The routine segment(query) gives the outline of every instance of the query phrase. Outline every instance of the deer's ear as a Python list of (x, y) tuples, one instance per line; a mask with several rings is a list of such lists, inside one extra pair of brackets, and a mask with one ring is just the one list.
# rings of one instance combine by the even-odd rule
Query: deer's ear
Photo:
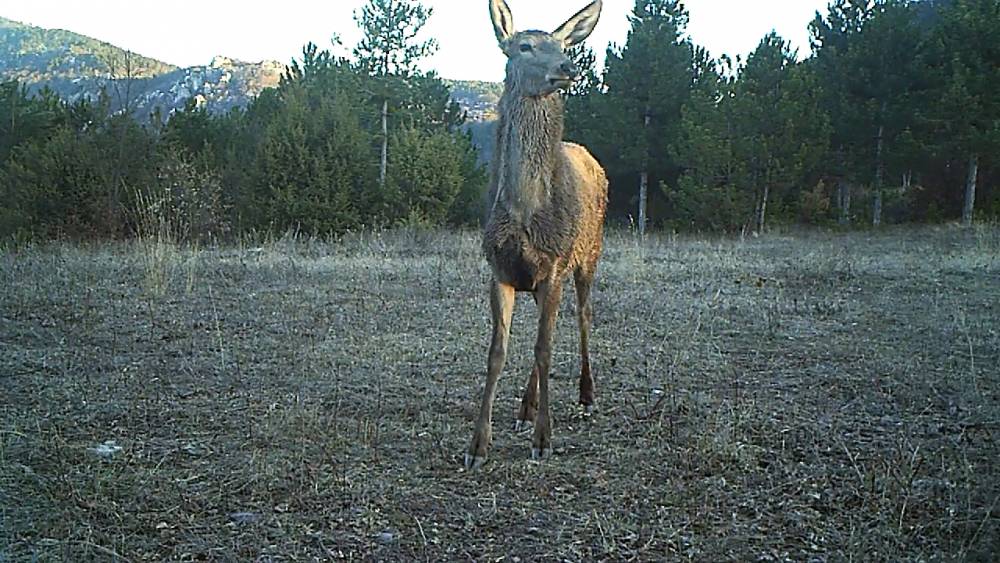
[(577, 13), (555, 31), (551, 34), (554, 38), (564, 43), (565, 47), (570, 47), (584, 41), (591, 33), (595, 27), (601, 14), (602, 6), (602, 0), (596, 0)]
[(490, 11), (491, 17), (498, 43), (502, 45), (515, 34), (511, 12), (505, 0), (490, 0)]

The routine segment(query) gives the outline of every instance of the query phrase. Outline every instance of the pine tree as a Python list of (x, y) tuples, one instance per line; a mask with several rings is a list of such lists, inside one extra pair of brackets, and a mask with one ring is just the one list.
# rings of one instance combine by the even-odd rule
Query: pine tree
[(583, 42), (570, 48), (567, 53), (571, 61), (580, 71), (580, 76), (565, 93), (568, 98), (578, 98), (587, 96), (593, 94), (600, 88), (601, 82), (596, 70), (596, 57), (592, 49)]
[(794, 188), (805, 184), (808, 175), (826, 153), (828, 132), (826, 117), (819, 108), (818, 89), (805, 69), (799, 69), (789, 43), (773, 32), (765, 37), (743, 66), (736, 84), (733, 116), (736, 133), (734, 145), (739, 156), (748, 167), (750, 186), (756, 193), (756, 227), (759, 233), (765, 229), (768, 206), (775, 196), (780, 200), (795, 200)]
[(368, 0), (359, 13), (354, 14), (364, 36), (353, 51), (360, 69), (380, 79), (376, 94), (381, 106), (380, 122), (381, 126), (381, 154), (379, 174), (379, 186), (385, 190), (388, 161), (389, 130), (388, 125), (390, 100), (394, 92), (406, 86), (405, 79), (416, 73), (416, 65), (422, 59), (432, 54), (437, 48), (437, 43), (432, 39), (418, 41), (419, 34), (433, 13), (433, 8), (426, 8), (417, 0)]
[(962, 201), (962, 222), (968, 227), (973, 221), (980, 168), (984, 157), (989, 158), (1000, 149), (1000, 96), (996, 90), (1000, 80), (1000, 3), (996, 0), (957, 0), (942, 11), (940, 22), (931, 40), (929, 57), (932, 65), (932, 71), (938, 79), (934, 95), (938, 102), (929, 108), (931, 117), (934, 122), (935, 143), (941, 151), (964, 161), (966, 173)]
[(669, 156), (669, 148), (676, 143), (680, 132), (681, 110), (690, 93), (693, 71), (693, 45), (683, 36), (689, 20), (688, 12), (680, 0), (637, 0), (630, 18), (631, 26), (626, 43), (619, 51), (609, 50), (606, 69), (608, 134), (622, 142), (608, 152), (603, 159), (612, 177), (612, 184), (618, 187), (630, 179), (639, 183), (637, 223), (640, 233), (644, 234), (647, 220), (648, 185), (675, 185), (680, 173), (679, 165)]
[(579, 44), (570, 49), (568, 53), (572, 62), (581, 70), (581, 78), (566, 92), (565, 111), (565, 135), (567, 139), (579, 143), (599, 155), (613, 153), (618, 149), (608, 146), (608, 138), (606, 130), (609, 121), (607, 100), (602, 77), (598, 75), (596, 67), (596, 55), (586, 44)]
[(872, 222), (877, 227), (882, 221), (883, 195), (887, 164), (901, 147), (900, 139), (915, 125), (917, 112), (914, 104), (921, 87), (920, 51), (921, 35), (917, 28), (914, 7), (904, 0), (878, 0), (874, 2), (851, 0), (838, 0), (832, 4), (825, 20), (818, 16), (811, 26), (815, 65), (823, 80), (824, 106), (833, 119), (833, 145), (842, 164), (842, 174), (857, 182), (872, 185)]
[(872, 15), (870, 0), (833, 0), (829, 5), (825, 17), (818, 13), (809, 26), (813, 56), (807, 63), (820, 79), (823, 108), (832, 121), (831, 148), (831, 164), (827, 174), (838, 184), (838, 200), (840, 204), (841, 223), (850, 221), (852, 186), (865, 181), (867, 176), (858, 172), (865, 167), (859, 163), (860, 157), (859, 144), (866, 149), (870, 146), (865, 137), (870, 137), (865, 118), (852, 94), (856, 77), (853, 71), (857, 63), (852, 57), (851, 45), (857, 40), (865, 25)]
[(672, 152), (683, 172), (675, 190), (668, 191), (667, 195), (672, 209), (673, 226), (718, 231), (732, 231), (741, 229), (749, 218), (752, 201), (746, 188), (748, 176), (746, 162), (737, 152), (738, 133), (735, 128), (735, 78), (731, 59), (714, 60), (704, 48), (696, 48), (694, 56), (695, 79), (690, 97), (682, 109), (681, 132)]
[(355, 18), (364, 36), (353, 51), (358, 63), (365, 72), (377, 76), (408, 76), (417, 72), (417, 62), (433, 54), (437, 49), (437, 42), (433, 39), (417, 41), (421, 31), (433, 13), (433, 8), (426, 8), (417, 0), (368, 0), (360, 12), (355, 14)]

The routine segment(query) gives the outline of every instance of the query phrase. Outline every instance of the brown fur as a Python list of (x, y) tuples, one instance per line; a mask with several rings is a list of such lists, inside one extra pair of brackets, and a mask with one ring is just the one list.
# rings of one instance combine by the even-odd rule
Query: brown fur
[(491, 304), (493, 327), (486, 382), (480, 414), (466, 459), (466, 467), (477, 468), (484, 462), (491, 437), (492, 409), (499, 375), (505, 363), (515, 291), (533, 291), (540, 313), (534, 365), (523, 398), (517, 424), (534, 421), (533, 458), (546, 458), (551, 452), (551, 431), (548, 383), (552, 342), (564, 279), (572, 272), (576, 283), (581, 358), (580, 401), (588, 409), (594, 402), (594, 385), (587, 348), (591, 321), (590, 293), (601, 249), (608, 183), (603, 169), (584, 147), (563, 141), (563, 102), (558, 92), (576, 73), (563, 51), (566, 46), (584, 40), (599, 17), (601, 5), (599, 0), (578, 13), (552, 35), (539, 32), (513, 33), (509, 9), (503, 0), (491, 0), (490, 5), (497, 37), (509, 60), (504, 94), (500, 101), (496, 153), (492, 168), (489, 213), (484, 231), (483, 250), (492, 271)]
[[(491, 207), (484, 232), (483, 250), (497, 281), (510, 284), (520, 291), (533, 291), (539, 282), (552, 276), (561, 279), (577, 268), (594, 269), (600, 254), (608, 183), (603, 169), (583, 146), (562, 141), (563, 125), (563, 102), (558, 94), (537, 98), (518, 98), (505, 94), (499, 105), (501, 115), (497, 129), (497, 153), (493, 163), (489, 196)], [(530, 284), (520, 283), (523, 270), (532, 272)]]

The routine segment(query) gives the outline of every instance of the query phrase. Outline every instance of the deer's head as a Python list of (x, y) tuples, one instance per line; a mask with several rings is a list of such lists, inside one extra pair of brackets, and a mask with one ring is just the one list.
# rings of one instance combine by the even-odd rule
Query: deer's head
[(580, 71), (565, 53), (567, 49), (585, 40), (592, 32), (601, 14), (602, 0), (596, 0), (572, 17), (556, 30), (551, 33), (539, 31), (515, 31), (510, 10), (505, 0), (490, 0), (490, 9), (492, 20), (499, 45), (508, 58), (507, 69), (507, 84), (514, 94), (525, 97), (546, 96), (568, 86), (579, 77)]

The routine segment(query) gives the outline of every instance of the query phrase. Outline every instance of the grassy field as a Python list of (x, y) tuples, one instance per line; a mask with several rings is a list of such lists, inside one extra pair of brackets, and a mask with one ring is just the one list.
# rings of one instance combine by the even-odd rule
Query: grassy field
[(688, 560), (703, 561), (994, 560), (1000, 537), (1000, 228), (937, 228), (879, 233), (772, 235), (752, 240), (651, 238), (643, 248), (625, 234), (610, 234), (595, 293), (594, 356), (599, 408), (587, 419), (575, 403), (578, 364), (571, 289), (564, 297), (554, 360), (554, 457), (542, 465), (529, 460), (531, 433), (511, 431), (519, 395), (530, 368), (536, 311), (529, 297), (519, 296), (509, 360), (497, 400), (492, 458), (480, 473), (461, 469), (484, 378), (489, 329), (485, 270), (476, 235), (409, 232), (357, 235), (334, 244), (288, 239), (216, 250), (182, 250), (160, 245), (52, 245), (0, 252), (0, 561), (319, 560)]

